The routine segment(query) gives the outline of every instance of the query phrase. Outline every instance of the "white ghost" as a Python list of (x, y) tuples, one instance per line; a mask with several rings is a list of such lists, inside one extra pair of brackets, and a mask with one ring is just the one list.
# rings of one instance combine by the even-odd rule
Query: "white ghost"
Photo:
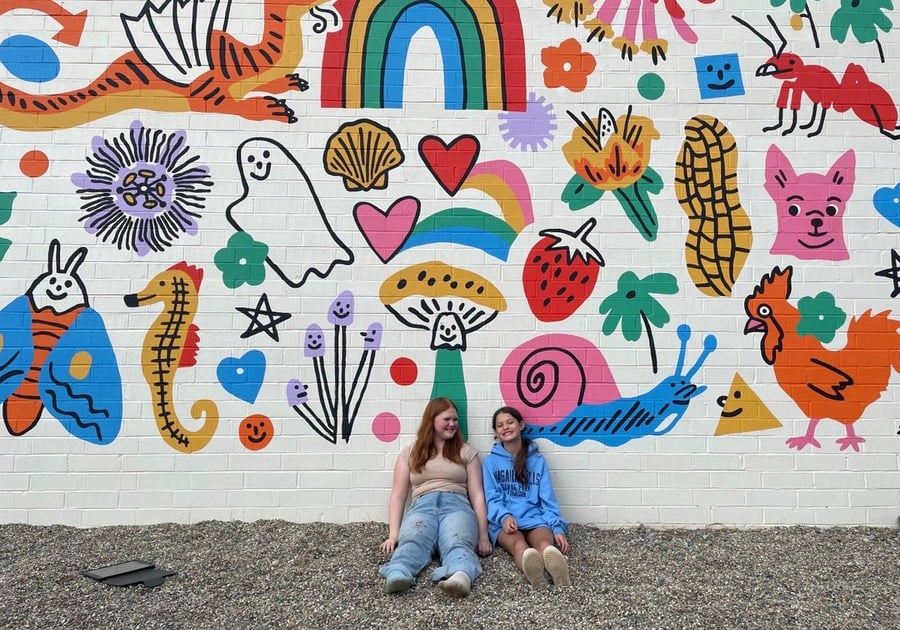
[(244, 141), (237, 149), (237, 160), (243, 187), (243, 195), (227, 207), (226, 217), (235, 229), (247, 233), (255, 240), (269, 245), (267, 264), (291, 288), (300, 288), (312, 274), (324, 279), (337, 264), (353, 264), (354, 254), (334, 233), (310, 180), (303, 168), (286, 148), (272, 139), (257, 137)]

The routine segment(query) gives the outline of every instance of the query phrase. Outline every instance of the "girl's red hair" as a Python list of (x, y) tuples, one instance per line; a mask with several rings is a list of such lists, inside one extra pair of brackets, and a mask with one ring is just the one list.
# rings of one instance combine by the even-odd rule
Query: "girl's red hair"
[[(458, 409), (454, 402), (448, 398), (438, 397), (429, 401), (423, 413), (422, 419), (417, 432), (416, 440), (410, 452), (409, 465), (411, 471), (417, 473), (421, 471), (427, 461), (437, 456), (438, 452), (434, 442), (434, 421), (437, 416), (451, 408), (458, 413)], [(444, 458), (458, 464), (464, 464), (460, 452), (463, 445), (463, 440), (458, 430), (453, 439), (444, 442), (442, 453)]]

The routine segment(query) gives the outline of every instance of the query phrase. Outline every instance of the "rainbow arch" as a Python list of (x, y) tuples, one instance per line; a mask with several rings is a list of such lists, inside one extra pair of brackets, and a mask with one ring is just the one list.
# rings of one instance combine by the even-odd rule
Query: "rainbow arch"
[(323, 58), (321, 101), (323, 107), (354, 108), (402, 108), (406, 62), (411, 40), (422, 28), (430, 28), (439, 45), (443, 68), (444, 106), (448, 110), (469, 109), (524, 111), (527, 103), (524, 40), (519, 10), (515, 0), (337, 0), (334, 6), (343, 19), (344, 28), (327, 36)]

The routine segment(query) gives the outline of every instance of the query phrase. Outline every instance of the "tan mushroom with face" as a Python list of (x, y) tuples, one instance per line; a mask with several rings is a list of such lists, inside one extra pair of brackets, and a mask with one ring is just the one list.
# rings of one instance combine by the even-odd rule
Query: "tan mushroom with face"
[(435, 351), (435, 371), (432, 397), (444, 396), (453, 400), (458, 407), (461, 433), (466, 438), (466, 416), (467, 400), (461, 354), (467, 347), (469, 335), (489, 323), (501, 312), (506, 310), (506, 300), (498, 288), (486, 279), (470, 271), (449, 265), (440, 261), (430, 261), (409, 266), (389, 276), (381, 285), (380, 294), (381, 301), (400, 322), (411, 328), (431, 331), (430, 348)]

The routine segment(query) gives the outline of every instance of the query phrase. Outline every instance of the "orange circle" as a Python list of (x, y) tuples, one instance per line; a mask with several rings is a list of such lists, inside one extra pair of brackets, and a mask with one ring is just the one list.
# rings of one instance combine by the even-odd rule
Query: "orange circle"
[(270, 418), (261, 414), (254, 414), (247, 417), (241, 422), (238, 433), (241, 444), (249, 450), (256, 451), (265, 448), (271, 440), (274, 434), (274, 427)]
[(20, 160), (20, 169), (23, 174), (29, 177), (34, 178), (43, 176), (49, 168), (49, 160), (46, 154), (38, 149), (25, 153)]

